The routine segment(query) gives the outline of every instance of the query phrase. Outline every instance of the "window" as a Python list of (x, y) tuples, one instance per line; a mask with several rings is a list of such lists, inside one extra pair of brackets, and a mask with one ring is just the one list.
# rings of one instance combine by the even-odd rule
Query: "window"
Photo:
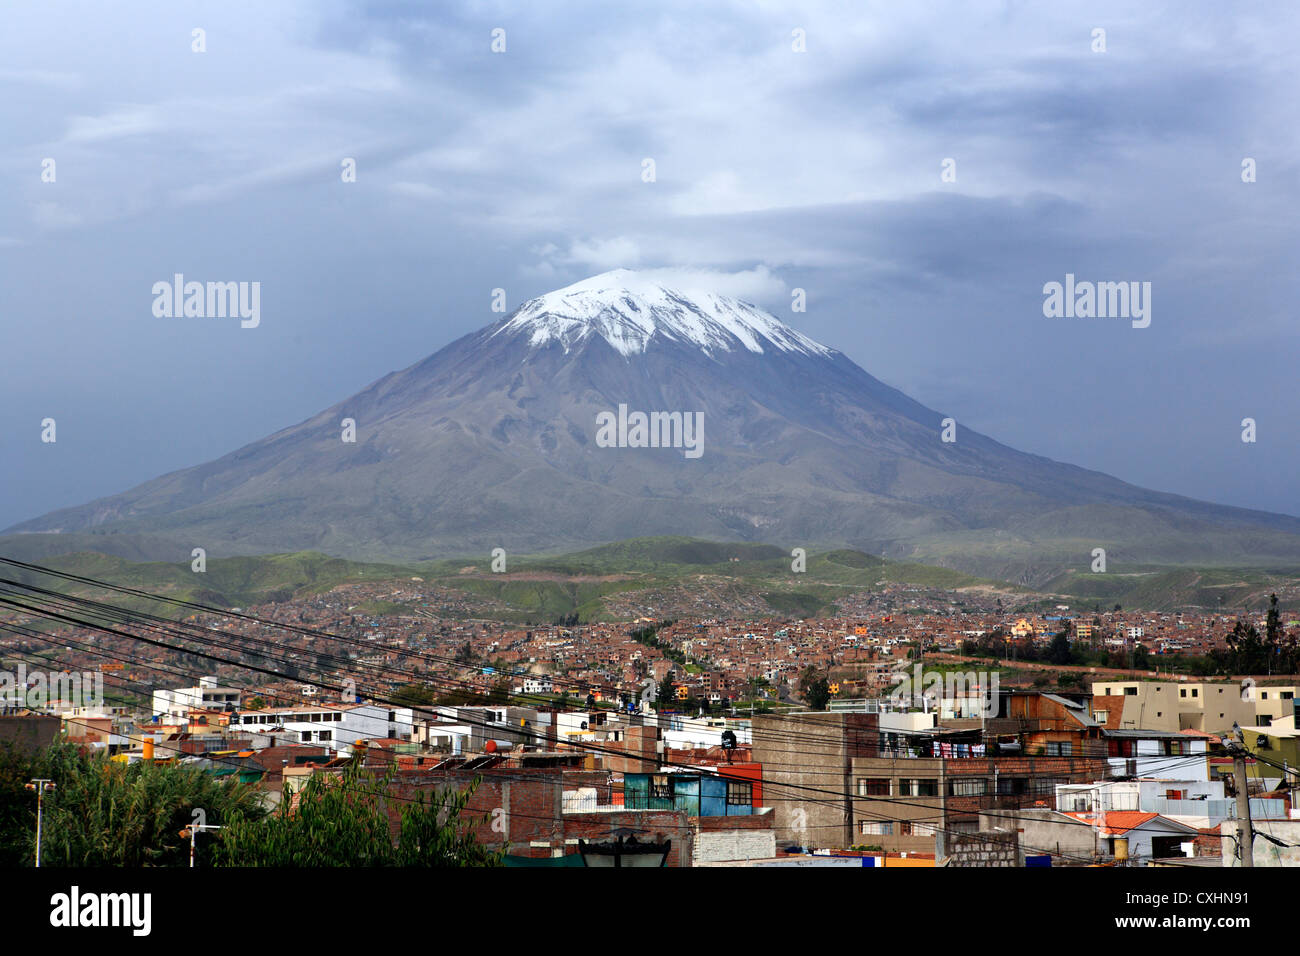
[(1124, 694), (1128, 696), (1136, 696), (1138, 691), (1136, 687), (1126, 687), (1124, 690)]
[(986, 778), (971, 778), (951, 780), (951, 794), (955, 796), (972, 796), (987, 794), (988, 782)]
[(318, 732), (318, 741), (332, 741), (332, 731), (328, 730), (323, 730)]
[(938, 781), (934, 779), (914, 779), (900, 779), (899, 784), (899, 794), (903, 796), (938, 796)]
[(666, 775), (655, 775), (650, 778), (649, 789), (649, 795), (651, 799), (668, 800), (672, 800), (672, 788), (671, 783)]
[(893, 835), (893, 825), (892, 821), (864, 821), (860, 822), (860, 833), (863, 835)]
[(1025, 793), (1027, 788), (1027, 782), (1025, 778), (1019, 778), (1004, 776), (999, 776), (997, 783), (997, 793), (1001, 795), (1012, 795)]
[(1188, 692), (1186, 688), (1180, 688), (1180, 698), (1185, 698), (1188, 696)]
[(753, 792), (751, 783), (727, 782), (726, 802), (728, 806), (753, 806)]
[(890, 796), (890, 780), (885, 778), (860, 778), (858, 781), (858, 796)]
[(1070, 756), (1072, 753), (1072, 742), (1068, 741), (1048, 741), (1045, 745), (1045, 753), (1049, 756)]
[(1280, 699), (1287, 700), (1294, 698), (1294, 691), (1281, 691), (1280, 694)]
[(1196, 699), (1199, 695), (1199, 689), (1193, 688), (1191, 691), (1191, 696)]
[(300, 733), (300, 741), (305, 743), (306, 742), (310, 742), (311, 738), (311, 731), (304, 731)]

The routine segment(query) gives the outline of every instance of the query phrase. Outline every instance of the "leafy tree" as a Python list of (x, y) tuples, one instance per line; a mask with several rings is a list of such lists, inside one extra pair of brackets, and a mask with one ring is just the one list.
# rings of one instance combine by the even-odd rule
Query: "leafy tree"
[(667, 674), (663, 679), (658, 682), (655, 704), (656, 711), (660, 711), (672, 708), (676, 703), (675, 690)]
[(0, 846), (5, 860), (15, 851), (23, 863), (33, 858), (36, 798), (27, 790), (21, 791), (30, 809), (23, 812), (6, 799), (12, 791), (14, 772), (52, 779), (57, 787), (44, 802), (42, 865), (93, 867), (188, 866), (189, 843), (179, 832), (193, 821), (193, 810), (202, 809), (208, 824), (223, 825), (239, 820), (253, 820), (265, 814), (257, 791), (232, 777), (221, 778), (193, 765), (138, 761), (130, 765), (112, 760), (101, 754), (88, 755), (69, 743), (59, 742), (25, 762), (9, 753), (0, 772)]
[(1037, 661), (1040, 656), (1039, 649), (1035, 641), (1032, 633), (1024, 636), (1018, 644), (1014, 645), (1014, 655), (1017, 659), (1025, 661)]
[(824, 675), (809, 676), (811, 679), (806, 678), (800, 682), (806, 700), (810, 708), (818, 711), (825, 710), (831, 697), (828, 678)]
[(361, 755), (355, 755), (338, 776), (316, 772), (298, 794), (286, 793), (277, 812), (263, 819), (241, 821), (220, 831), (212, 856), (218, 865), (300, 867), (368, 866), (499, 866), (504, 851), (494, 852), (477, 842), (463, 813), (478, 781), (462, 791), (449, 790), (419, 795), (401, 806), (395, 836), (387, 808), (398, 799), (390, 790), (394, 769), (380, 773), (366, 769)]
[(1073, 653), (1067, 629), (1063, 629), (1054, 636), (1046, 651), (1046, 660), (1055, 665), (1067, 665), (1073, 662)]
[(0, 866), (11, 867), (30, 865), (33, 859), (35, 819), (35, 796), (24, 787), (33, 777), (49, 778), (48, 765), (43, 753), (31, 754), (6, 742), (0, 746)]
[(1150, 657), (1149, 652), (1145, 645), (1141, 644), (1137, 644), (1134, 648), (1133, 655), (1133, 668), (1141, 670), (1149, 669), (1150, 665)]

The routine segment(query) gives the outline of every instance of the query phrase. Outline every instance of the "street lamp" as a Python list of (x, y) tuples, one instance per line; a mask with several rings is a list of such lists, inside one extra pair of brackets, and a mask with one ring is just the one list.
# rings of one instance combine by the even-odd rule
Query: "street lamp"
[(25, 785), (26, 789), (37, 793), (37, 818), (35, 860), (35, 866), (39, 868), (41, 864), (42, 822), (43, 798), (44, 793), (54, 791), (57, 787), (51, 780), (43, 778), (36, 778)]
[(190, 851), (189, 864), (190, 868), (195, 868), (196, 834), (201, 831), (217, 830), (223, 828), (218, 825), (209, 825), (196, 823), (179, 831), (181, 837), (185, 838), (188, 837), (190, 841)]

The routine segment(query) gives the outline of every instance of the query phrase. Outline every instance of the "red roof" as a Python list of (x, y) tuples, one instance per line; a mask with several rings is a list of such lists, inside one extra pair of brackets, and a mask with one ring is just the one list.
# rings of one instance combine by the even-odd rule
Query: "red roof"
[(1067, 815), (1096, 826), (1103, 835), (1121, 835), (1156, 818), (1158, 814), (1151, 812), (1129, 811), (1112, 811), (1104, 813), (1069, 812)]

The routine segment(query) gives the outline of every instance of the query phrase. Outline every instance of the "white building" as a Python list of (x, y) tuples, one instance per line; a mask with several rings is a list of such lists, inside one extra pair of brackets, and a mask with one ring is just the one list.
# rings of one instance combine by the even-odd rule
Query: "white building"
[(157, 690), (153, 693), (152, 714), (183, 717), (191, 710), (205, 709), (216, 710), (237, 710), (241, 702), (241, 692), (239, 688), (218, 687), (216, 677), (202, 677), (198, 687)]
[(294, 707), (281, 707), (241, 712), (231, 717), (231, 731), (262, 734), (280, 733), (297, 743), (311, 743), (349, 754), (357, 740), (365, 742), (380, 739), (410, 740), (412, 735), (412, 709), (374, 704), (343, 704), (324, 706), (306, 704)]
[(1200, 829), (1215, 827), (1227, 819), (1235, 817), (1235, 801), (1227, 798), (1222, 781), (1147, 778), (1127, 781), (1101, 781), (1089, 784), (1057, 785), (1056, 790), (1056, 809), (1063, 812), (1082, 813), (1103, 813), (1133, 811), (1158, 814), (1182, 824)]
[(1113, 775), (1143, 778), (1176, 778), (1180, 780), (1209, 781), (1210, 775), (1208, 748), (1209, 738), (1174, 732), (1120, 729), (1108, 731), (1107, 736), (1111, 749), (1108, 761)]

